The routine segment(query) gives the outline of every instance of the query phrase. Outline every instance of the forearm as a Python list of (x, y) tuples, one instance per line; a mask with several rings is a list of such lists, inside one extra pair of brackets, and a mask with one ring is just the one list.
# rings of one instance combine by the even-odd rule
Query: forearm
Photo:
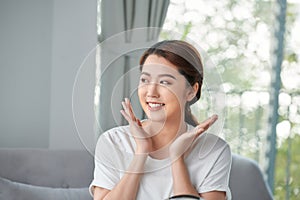
[(121, 179), (119, 183), (104, 197), (104, 200), (111, 200), (118, 199), (131, 200), (136, 199), (136, 196), (139, 188), (140, 180), (143, 175), (145, 162), (146, 162), (148, 155), (144, 154), (146, 155), (135, 155), (129, 167), (124, 175)]
[(172, 167), (173, 187), (173, 191), (174, 195), (187, 194), (193, 195), (195, 196), (199, 196), (198, 192), (197, 191), (194, 187), (190, 179), (189, 173), (185, 163), (184, 160), (183, 156), (181, 156), (181, 157), (172, 163)]

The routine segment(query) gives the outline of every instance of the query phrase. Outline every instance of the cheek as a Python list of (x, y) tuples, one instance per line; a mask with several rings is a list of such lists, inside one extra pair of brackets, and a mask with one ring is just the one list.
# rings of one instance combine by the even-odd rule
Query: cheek
[(138, 91), (138, 96), (140, 100), (144, 99), (144, 98), (146, 94), (146, 87), (144, 86), (140, 86), (139, 84)]
[(176, 101), (177, 103), (185, 101), (185, 96), (186, 96), (184, 92), (184, 89), (177, 87), (173, 87), (175, 88), (166, 88), (165, 92), (167, 99), (172, 99), (172, 101)]

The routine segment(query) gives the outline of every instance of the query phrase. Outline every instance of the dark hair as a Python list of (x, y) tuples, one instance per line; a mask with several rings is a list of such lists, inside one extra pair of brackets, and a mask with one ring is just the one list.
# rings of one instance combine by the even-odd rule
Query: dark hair
[(140, 59), (140, 69), (142, 70), (144, 64), (149, 55), (153, 54), (164, 58), (176, 66), (177, 66), (179, 73), (183, 75), (186, 79), (190, 86), (192, 86), (198, 82), (199, 86), (196, 96), (189, 102), (185, 106), (185, 121), (191, 125), (195, 126), (199, 124), (195, 117), (191, 113), (190, 105), (191, 105), (200, 99), (201, 94), (201, 90), (203, 79), (203, 66), (200, 55), (196, 48), (190, 44), (184, 41), (176, 40), (165, 40), (155, 44), (144, 52)]

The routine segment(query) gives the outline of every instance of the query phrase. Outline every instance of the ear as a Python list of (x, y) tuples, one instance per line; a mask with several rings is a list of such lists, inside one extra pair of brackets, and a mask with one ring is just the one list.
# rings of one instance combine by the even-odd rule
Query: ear
[(189, 87), (189, 90), (187, 94), (187, 101), (189, 101), (193, 100), (193, 99), (196, 95), (199, 88), (199, 85), (200, 84), (196, 83), (191, 87)]

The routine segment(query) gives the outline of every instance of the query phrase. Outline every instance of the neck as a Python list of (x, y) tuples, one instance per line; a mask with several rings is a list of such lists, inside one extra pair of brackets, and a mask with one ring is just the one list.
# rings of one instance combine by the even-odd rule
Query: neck
[(169, 146), (173, 141), (174, 139), (183, 133), (187, 131), (187, 126), (183, 118), (179, 118), (175, 119), (168, 119), (167, 121), (163, 122), (154, 122), (148, 119), (145, 125), (145, 130), (154, 136), (151, 137), (152, 141), (152, 156), (158, 159), (162, 159), (167, 157), (168, 156), (168, 152)]

